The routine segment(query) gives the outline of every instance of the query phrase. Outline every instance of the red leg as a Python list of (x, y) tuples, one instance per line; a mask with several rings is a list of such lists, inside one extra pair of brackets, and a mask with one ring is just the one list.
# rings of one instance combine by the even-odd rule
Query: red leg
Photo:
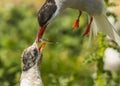
[(36, 42), (38, 43), (39, 41), (42, 37), (45, 31), (47, 26), (46, 25), (40, 28), (38, 33)]
[(93, 17), (90, 18), (90, 23), (89, 23), (85, 32), (84, 35), (89, 35), (90, 31), (90, 29), (93, 19)]
[(79, 10), (79, 14), (77, 18), (73, 24), (72, 27), (74, 29), (79, 27), (79, 19), (82, 14), (81, 10), (80, 12)]

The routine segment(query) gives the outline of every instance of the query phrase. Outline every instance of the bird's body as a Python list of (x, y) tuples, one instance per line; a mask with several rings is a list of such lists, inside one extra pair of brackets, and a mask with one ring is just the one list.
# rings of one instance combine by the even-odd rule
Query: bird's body
[[(38, 18), (40, 26), (42, 26), (47, 23), (48, 23), (57, 16), (61, 13), (67, 8), (71, 8), (87, 12), (87, 13), (92, 16), (94, 15), (101, 14), (105, 11), (104, 7), (105, 8), (104, 2), (101, 0), (46, 0), (45, 4), (43, 5), (38, 14)], [(45, 23), (42, 23), (43, 22)]]
[(22, 67), (22, 71), (20, 83), (20, 86), (43, 86), (42, 80), (40, 74), (39, 66), (42, 56), (41, 51), (40, 53), (36, 43), (33, 44), (33, 45), (24, 50), (22, 57), (22, 62), (23, 66)]
[[(104, 34), (109, 36), (111, 38), (120, 46), (120, 38), (117, 32), (114, 27), (110, 24), (106, 16), (106, 8), (103, 0), (46, 0), (45, 4), (42, 7), (38, 13), (38, 21), (40, 26), (42, 27), (48, 24), (55, 18), (60, 14), (67, 8), (71, 8), (76, 9), (80, 11), (84, 11), (84, 12), (88, 13), (88, 15), (92, 18), (94, 19), (90, 19), (94, 21), (97, 27), (98, 28), (94, 28), (94, 29), (90, 31), (93, 31), (94, 34), (96, 31), (100, 31), (104, 33)], [(91, 20), (89, 27), (90, 27), (92, 21)]]
[(21, 85), (19, 86), (43, 86), (42, 83), (41, 77), (40, 76), (39, 69), (37, 65), (36, 65), (30, 69), (28, 70), (30, 71), (24, 72), (23, 70), (21, 77)]
[(104, 2), (101, 0), (55, 0), (57, 5), (58, 4), (62, 3), (61, 4), (61, 6), (59, 5), (60, 6), (56, 5), (58, 6), (58, 8), (66, 9), (67, 8), (71, 8), (83, 11), (87, 12), (88, 14), (92, 16), (97, 14), (101, 14), (104, 10)]

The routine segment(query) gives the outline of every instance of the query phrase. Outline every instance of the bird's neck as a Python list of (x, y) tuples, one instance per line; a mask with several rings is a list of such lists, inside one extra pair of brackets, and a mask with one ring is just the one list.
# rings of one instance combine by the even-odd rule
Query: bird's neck
[(38, 65), (35, 65), (27, 71), (22, 71), (21, 78), (20, 86), (43, 86), (41, 78), (39, 69)]

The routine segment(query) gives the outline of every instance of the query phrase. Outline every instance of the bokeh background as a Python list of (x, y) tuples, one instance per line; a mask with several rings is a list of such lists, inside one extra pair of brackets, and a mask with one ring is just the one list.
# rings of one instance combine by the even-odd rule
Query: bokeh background
[[(120, 74), (117, 72), (113, 73), (110, 71), (105, 72), (103, 67), (104, 63), (103, 62), (104, 50), (109, 46), (119, 51), (118, 46), (115, 44), (104, 41), (104, 35), (100, 34), (90, 42), (89, 41), (89, 37), (87, 36), (83, 36), (86, 26), (88, 22), (88, 17), (86, 13), (83, 13), (83, 14), (80, 20), (80, 28), (74, 29), (74, 31), (71, 27), (78, 14), (78, 10), (68, 9), (65, 11), (49, 25), (43, 37), (44, 38), (58, 43), (53, 44), (49, 44), (45, 47), (41, 67), (40, 65), (42, 79), (45, 86), (119, 86), (120, 84)], [(40, 8), (45, 1), (43, 0), (0, 0), (0, 86), (19, 86), (20, 81), (21, 69), (21, 55), (24, 49), (32, 44), (35, 39), (37, 32), (39, 29), (39, 27), (37, 19), (37, 13)], [(108, 7), (112, 6), (108, 11), (108, 16), (112, 16), (112, 20), (117, 19), (116, 22), (119, 21), (120, 10), (119, 0), (105, 0), (107, 4)], [(115, 2), (111, 4), (111, 1)], [(107, 84), (108, 81), (111, 84)], [(119, 28), (119, 24), (117, 24), (118, 26)]]

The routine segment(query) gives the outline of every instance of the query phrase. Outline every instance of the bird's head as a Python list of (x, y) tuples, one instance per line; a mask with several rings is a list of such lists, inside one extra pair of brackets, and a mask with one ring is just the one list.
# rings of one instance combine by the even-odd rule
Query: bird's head
[(40, 27), (42, 27), (48, 24), (53, 18), (57, 9), (56, 3), (55, 0), (46, 0), (45, 4), (42, 6), (38, 13), (38, 20)]
[(41, 63), (42, 55), (42, 50), (44, 46), (44, 44), (41, 45), (39, 49), (38, 46), (36, 42), (34, 43), (33, 44), (33, 45), (27, 48), (23, 51), (22, 57), (23, 71), (26, 71), (33, 67), (35, 65), (39, 65)]

